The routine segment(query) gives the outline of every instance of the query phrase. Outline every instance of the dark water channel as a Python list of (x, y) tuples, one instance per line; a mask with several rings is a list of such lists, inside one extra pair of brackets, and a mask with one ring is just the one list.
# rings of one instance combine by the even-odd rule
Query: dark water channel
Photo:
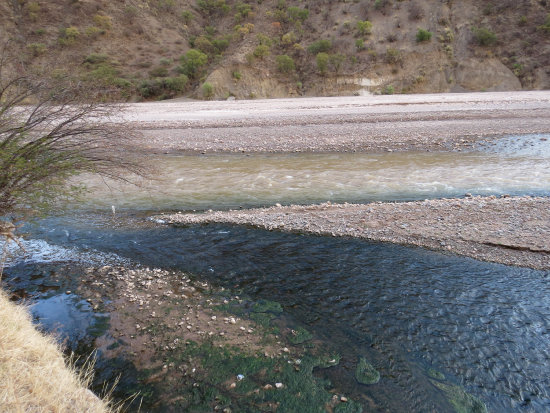
[[(107, 315), (94, 313), (86, 301), (71, 292), (77, 288), (79, 271), (84, 267), (110, 264), (139, 265), (178, 269), (257, 298), (279, 301), (290, 315), (343, 355), (339, 366), (322, 373), (357, 400), (364, 396), (374, 399), (380, 411), (453, 411), (430, 378), (430, 370), (444, 374), (446, 383), (459, 386), (485, 403), (490, 412), (550, 412), (550, 273), (499, 265), (413, 248), (357, 240), (279, 233), (240, 227), (216, 225), (174, 228), (145, 223), (148, 213), (132, 211), (154, 207), (176, 205), (187, 193), (159, 202), (136, 194), (125, 207), (130, 211), (113, 221), (105, 210), (111, 199), (92, 201), (81, 210), (42, 220), (28, 229), (27, 258), (8, 266), (8, 286), (20, 296), (38, 296), (33, 312), (45, 330), (58, 329), (75, 349), (86, 335), (101, 334)], [(550, 194), (549, 141), (536, 138), (537, 145), (527, 145), (512, 138), (500, 145), (481, 148), (488, 153), (527, 153), (511, 163), (505, 179), (495, 178), (502, 155), (489, 155), (493, 166), (480, 175), (470, 168), (484, 163), (483, 155), (469, 155), (459, 162), (460, 168), (445, 174), (462, 177), (461, 173), (467, 171), (480, 182), (449, 185), (446, 178), (427, 192), (400, 182), (412, 165), (406, 156), (396, 157), (398, 166), (391, 180), (405, 186), (388, 185), (384, 193), (367, 192), (380, 186), (380, 178), (362, 189), (359, 182), (365, 182), (357, 162), (352, 176), (359, 184), (344, 185), (312, 170), (320, 183), (330, 182), (320, 191), (314, 187), (290, 186), (279, 175), (279, 159), (271, 166), (260, 160), (257, 164), (276, 172), (261, 171), (261, 180), (269, 175), (272, 186), (283, 181), (276, 194), (250, 198), (257, 188), (232, 189), (227, 194), (207, 188), (197, 196), (189, 193), (190, 205), (181, 202), (181, 209), (228, 207), (237, 205), (254, 206), (283, 201), (290, 192), (297, 193), (291, 202), (309, 202), (317, 196), (356, 200), (389, 199), (403, 193), (402, 198), (446, 196), (456, 196), (467, 190), (480, 193)], [(358, 357), (366, 357), (382, 373), (380, 383), (368, 386), (358, 384), (353, 376)], [(434, 182), (449, 158), (445, 155), (433, 168), (423, 157), (425, 182)], [(121, 364), (119, 370), (101, 371), (102, 379), (123, 370), (123, 381), (136, 379), (131, 366)], [(319, 162), (319, 156), (305, 161), (310, 169)], [(375, 155), (379, 165), (396, 160)], [(349, 159), (344, 159), (331, 169), (339, 172)], [(246, 182), (248, 172), (239, 172), (237, 182)], [(372, 176), (389, 176), (386, 166), (383, 174), (374, 170)], [(258, 175), (257, 165), (246, 165)], [(340, 176), (342, 182), (349, 183), (348, 176)], [(421, 182), (409, 173), (410, 181)], [(311, 180), (305, 174), (304, 185)]]
[[(344, 385), (351, 395), (366, 394), (389, 411), (445, 411), (440, 402), (441, 395), (430, 382), (428, 371), (434, 369), (444, 374), (449, 383), (459, 384), (486, 404), (490, 411), (550, 411), (550, 296), (549, 273), (480, 262), (419, 249), (347, 239), (298, 235), (227, 226), (137, 228), (132, 225), (110, 229), (108, 225), (88, 225), (79, 218), (68, 220), (65, 216), (63, 223), (55, 219), (46, 220), (33, 230), (33, 236), (46, 240), (49, 244), (116, 255), (145, 265), (184, 270), (207, 278), (213, 283), (240, 290), (256, 298), (265, 298), (280, 302), (288, 312), (322, 339), (332, 344), (343, 356), (341, 366), (329, 372), (331, 381)], [(368, 357), (382, 374), (380, 384), (370, 386), (353, 384), (353, 370), (359, 356)]]

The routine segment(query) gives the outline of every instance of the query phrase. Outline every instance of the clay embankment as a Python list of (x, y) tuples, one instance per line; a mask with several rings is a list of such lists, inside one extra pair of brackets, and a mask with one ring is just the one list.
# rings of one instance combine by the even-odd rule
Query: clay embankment
[(396, 203), (346, 204), (325, 204), (309, 206), (278, 206), (269, 208), (234, 211), (217, 211), (198, 214), (177, 214), (158, 217), (166, 222), (178, 224), (225, 223), (256, 226), (264, 229), (337, 236), (350, 236), (376, 241), (382, 241), (446, 251), (482, 260), (539, 269), (550, 269), (550, 198), (520, 197), (505, 198), (487, 197), (475, 197), (463, 199), (449, 199)]

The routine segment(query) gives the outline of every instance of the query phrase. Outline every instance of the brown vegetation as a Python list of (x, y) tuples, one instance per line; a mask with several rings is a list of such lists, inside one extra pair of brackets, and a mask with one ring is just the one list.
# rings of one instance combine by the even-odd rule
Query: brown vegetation
[(34, 328), (28, 311), (23, 307), (10, 302), (6, 294), (0, 290), (0, 411), (7, 413), (16, 412), (78, 412), (101, 413), (110, 411), (108, 404), (97, 397), (87, 388), (91, 379), (91, 368), (79, 373), (72, 364), (66, 362), (59, 347), (54, 338), (40, 333)]

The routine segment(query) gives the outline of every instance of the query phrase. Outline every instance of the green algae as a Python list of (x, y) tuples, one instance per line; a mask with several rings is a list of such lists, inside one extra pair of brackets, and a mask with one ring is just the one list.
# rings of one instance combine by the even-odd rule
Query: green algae
[(302, 327), (299, 327), (294, 330), (292, 330), (291, 334), (289, 337), (289, 341), (293, 344), (298, 345), (296, 344), (301, 344), (312, 339), (314, 337), (313, 336), (309, 331)]
[(434, 379), (439, 380), (445, 380), (445, 375), (437, 370), (430, 368), (427, 372), (428, 376)]
[(447, 398), (457, 413), (487, 413), (487, 409), (484, 403), (475, 397), (469, 394), (460, 386), (446, 384), (432, 380), (431, 382), (438, 388), (444, 392)]
[(380, 378), (380, 374), (365, 358), (361, 357), (358, 364), (355, 372), (355, 376), (358, 382), (364, 384), (375, 384), (379, 382)]
[(333, 412), (336, 413), (362, 413), (363, 411), (363, 406), (359, 403), (352, 400), (346, 401), (348, 402), (338, 404), (334, 409)]
[(264, 300), (262, 299), (253, 304), (252, 312), (257, 313), (271, 313), (277, 315), (281, 314), (284, 311), (280, 303), (274, 301)]
[[(185, 408), (194, 411), (211, 409), (216, 406), (233, 409), (233, 411), (251, 411), (304, 412), (309, 413), (326, 412), (333, 395), (328, 390), (331, 386), (330, 381), (314, 376), (313, 369), (322, 365), (322, 359), (308, 354), (304, 355), (298, 363), (289, 363), (285, 357), (274, 358), (244, 354), (239, 349), (225, 346), (220, 348), (211, 343), (189, 343), (178, 356), (181, 362), (199, 361), (200, 366), (197, 376), (193, 377), (194, 388), (184, 390), (183, 398), (186, 402)], [(348, 400), (338, 411), (343, 412), (361, 412), (360, 404)], [(225, 403), (221, 403), (220, 395), (224, 396)], [(276, 383), (282, 384), (278, 389)], [(232, 388), (231, 383), (235, 384)]]
[(318, 355), (319, 363), (318, 367), (321, 368), (327, 368), (335, 366), (339, 364), (341, 357), (339, 354), (326, 354), (319, 356)]

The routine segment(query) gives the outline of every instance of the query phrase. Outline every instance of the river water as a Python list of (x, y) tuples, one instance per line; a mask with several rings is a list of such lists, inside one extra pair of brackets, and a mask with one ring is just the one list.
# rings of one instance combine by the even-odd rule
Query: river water
[[(340, 366), (329, 371), (330, 380), (358, 400), (367, 397), (375, 400), (381, 411), (442, 411), (441, 395), (429, 381), (430, 368), (443, 374), (449, 384), (458, 385), (484, 402), (490, 411), (550, 411), (550, 296), (549, 273), (482, 262), (426, 250), (356, 240), (280, 233), (225, 225), (195, 226), (182, 228), (158, 227), (144, 219), (158, 210), (197, 210), (269, 205), (276, 203), (306, 203), (328, 201), (406, 200), (474, 194), (550, 194), (550, 160), (547, 137), (534, 136), (506, 140), (497, 145), (480, 146), (479, 151), (462, 154), (408, 154), (392, 153), (373, 155), (221, 155), (159, 158), (157, 163), (163, 178), (150, 184), (145, 191), (125, 187), (122, 194), (99, 188), (93, 180), (88, 181), (94, 192), (77, 210), (42, 220), (28, 229), (27, 259), (11, 262), (12, 288), (24, 289), (34, 283), (25, 273), (56, 279), (51, 264), (96, 265), (103, 263), (141, 264), (187, 271), (219, 285), (240, 289), (253, 297), (279, 301), (290, 314), (343, 354)], [(39, 299), (34, 311), (43, 325), (52, 329), (58, 320), (67, 331), (85, 332), (90, 324), (90, 308), (76, 296), (62, 294), (67, 286), (37, 291)], [(360, 386), (352, 378), (358, 356), (371, 360), (383, 377), (378, 385)], [(112, 218), (111, 205), (122, 212)]]

